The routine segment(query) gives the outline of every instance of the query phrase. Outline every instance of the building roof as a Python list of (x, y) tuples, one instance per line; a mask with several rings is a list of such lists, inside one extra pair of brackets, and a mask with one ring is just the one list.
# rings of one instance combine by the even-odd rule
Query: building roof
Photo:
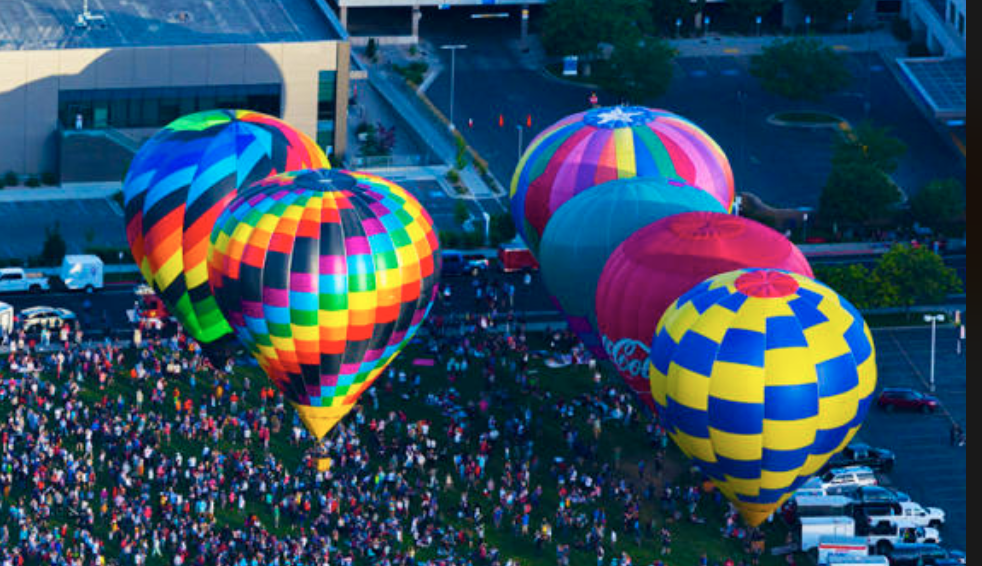
[(0, 50), (27, 50), (124, 47), (156, 45), (187, 45), (316, 41), (342, 39), (344, 32), (323, 0), (88, 0), (88, 10), (94, 17), (86, 28), (78, 26), (77, 21), (83, 10), (84, 0), (1, 0), (3, 5), (0, 15)]
[(965, 119), (967, 104), (967, 58), (926, 57), (918, 58), (897, 59), (899, 66), (914, 86), (919, 94), (937, 118), (944, 120), (951, 119)]

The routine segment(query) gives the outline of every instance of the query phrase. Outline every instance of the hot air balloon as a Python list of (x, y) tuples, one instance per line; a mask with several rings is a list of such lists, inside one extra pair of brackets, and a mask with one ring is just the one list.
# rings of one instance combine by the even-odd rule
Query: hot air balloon
[(241, 341), (296, 410), (311, 434), (320, 440), (354, 405), (359, 397), (410, 340), (429, 311), (437, 289), (439, 245), (430, 215), (410, 193), (388, 180), (365, 173), (323, 169), (280, 174), (265, 179), (240, 192), (220, 216), (211, 235), (208, 257), (209, 280), (222, 311)]
[(511, 213), (520, 234), (534, 254), (538, 254), (539, 242), (550, 218), (560, 206), (575, 195), (596, 185), (617, 179), (636, 177), (652, 177), (670, 179), (696, 186), (715, 196), (726, 210), (730, 209), (734, 196), (733, 175), (727, 158), (715, 141), (693, 123), (670, 112), (642, 107), (619, 106), (594, 109), (566, 117), (538, 134), (521, 157), (510, 183)]
[(651, 389), (661, 420), (673, 440), (735, 505), (748, 525), (757, 527), (801, 485), (854, 437), (867, 413), (877, 381), (874, 343), (866, 322), (851, 304), (822, 283), (789, 271), (769, 269), (746, 269), (727, 272), (703, 281), (677, 299), (661, 318), (653, 341), (649, 366)]
[(221, 338), (230, 339), (231, 330), (218, 308), (209, 289), (206, 256), (209, 236), (219, 214), (240, 188), (275, 173), (309, 168), (330, 167), (325, 154), (308, 136), (276, 118), (256, 112), (241, 110), (211, 110), (184, 116), (164, 127), (141, 147), (129, 168), (123, 187), (127, 236), (133, 256), (144, 277), (193, 338), (203, 345), (215, 343)]
[(637, 230), (610, 254), (596, 285), (596, 328), (608, 356), (622, 377), (648, 407), (654, 409), (649, 386), (647, 364), (649, 349), (658, 321), (672, 302), (695, 285), (712, 276), (737, 269), (755, 267), (784, 269), (809, 277), (813, 276), (809, 263), (799, 249), (780, 233), (748, 218), (712, 212), (685, 212), (661, 219)]
[(636, 177), (607, 182), (577, 194), (556, 211), (546, 228), (540, 245), (539, 262), (544, 283), (563, 311), (571, 327), (595, 356), (604, 359), (606, 355), (596, 332), (597, 320), (595, 304), (597, 284), (607, 259), (618, 245), (638, 229), (662, 218), (688, 211), (705, 211), (726, 212), (722, 205), (709, 193), (681, 182), (660, 178)]

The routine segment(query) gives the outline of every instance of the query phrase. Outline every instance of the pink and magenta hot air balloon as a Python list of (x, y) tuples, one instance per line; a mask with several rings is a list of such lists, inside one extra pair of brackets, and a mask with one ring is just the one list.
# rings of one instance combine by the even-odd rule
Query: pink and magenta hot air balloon
[(713, 195), (726, 210), (730, 209), (734, 196), (734, 183), (732, 171), (724, 152), (708, 134), (687, 119), (666, 111), (642, 107), (619, 106), (594, 109), (566, 117), (540, 133), (531, 143), (518, 163), (510, 185), (511, 213), (520, 234), (534, 254), (538, 255), (540, 242), (547, 223), (558, 208), (578, 193), (605, 182), (635, 177), (652, 177), (682, 182), (699, 188)]
[(721, 273), (751, 267), (776, 268), (814, 277), (808, 261), (796, 246), (775, 230), (747, 218), (712, 212), (697, 211), (680, 213), (654, 222), (638, 230), (613, 251), (605, 265), (597, 286), (596, 303), (598, 333), (608, 355), (622, 377), (648, 407), (654, 409), (648, 381), (647, 362), (651, 342), (661, 316), (676, 299), (699, 282)]

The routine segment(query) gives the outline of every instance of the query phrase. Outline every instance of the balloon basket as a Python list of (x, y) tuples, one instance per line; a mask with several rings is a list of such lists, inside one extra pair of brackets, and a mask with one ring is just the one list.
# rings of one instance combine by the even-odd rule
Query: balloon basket
[(326, 472), (330, 470), (333, 462), (332, 458), (328, 457), (319, 457), (315, 458), (316, 468), (318, 472)]

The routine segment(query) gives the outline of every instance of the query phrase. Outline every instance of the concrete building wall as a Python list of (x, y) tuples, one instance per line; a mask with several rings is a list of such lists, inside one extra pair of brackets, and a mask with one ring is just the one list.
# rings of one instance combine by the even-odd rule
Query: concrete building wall
[[(19, 174), (36, 174), (57, 170), (58, 108), (59, 92), (65, 90), (207, 86), (211, 85), (282, 84), (282, 119), (316, 139), (317, 119), (318, 72), (338, 70), (339, 54), (349, 54), (346, 43), (341, 50), (337, 41), (310, 42), (189, 46), (140, 47), (30, 51), (0, 51), (0, 172), (11, 170)], [(346, 132), (346, 112), (338, 111), (335, 128)], [(342, 154), (344, 148), (336, 143), (335, 150)]]

